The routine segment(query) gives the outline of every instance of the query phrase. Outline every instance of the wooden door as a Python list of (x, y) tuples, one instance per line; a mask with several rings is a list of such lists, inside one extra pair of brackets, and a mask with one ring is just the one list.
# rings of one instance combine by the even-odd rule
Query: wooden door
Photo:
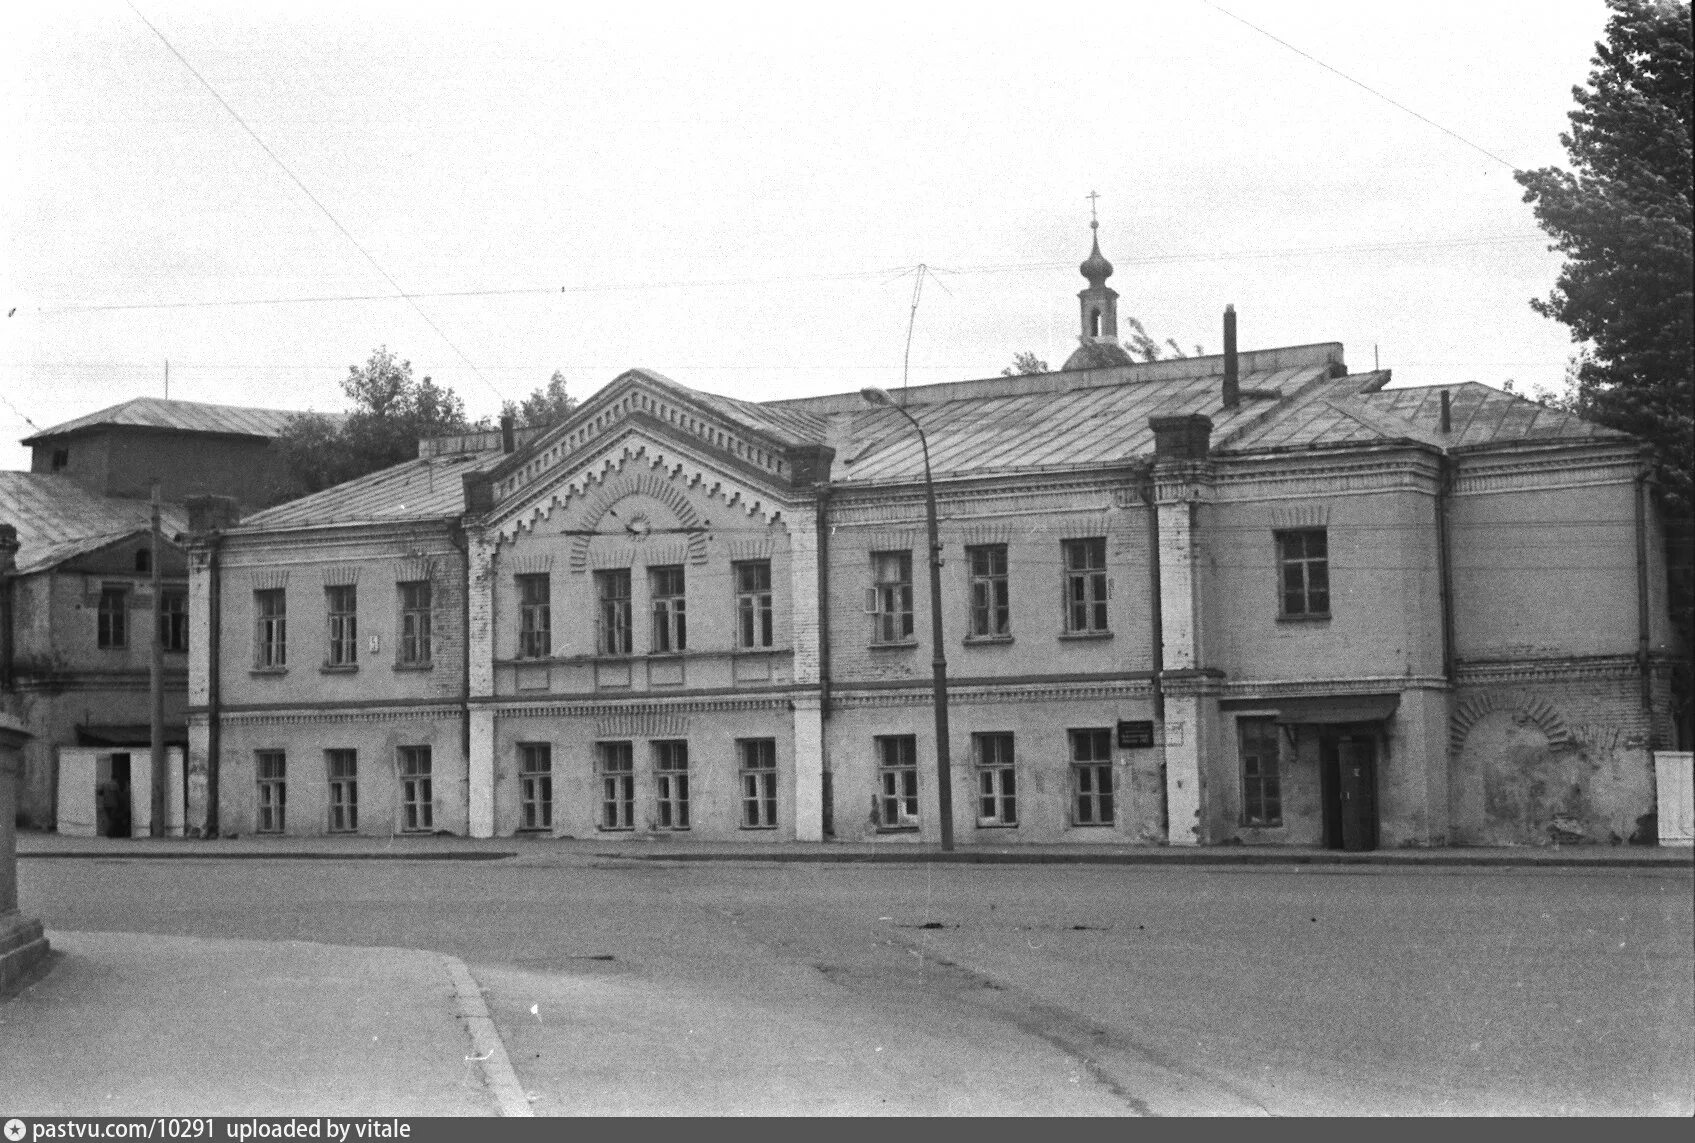
[(1343, 849), (1357, 851), (1376, 849), (1377, 840), (1376, 782), (1374, 741), (1369, 735), (1342, 735), (1338, 742), (1338, 783), (1341, 806), (1341, 840)]

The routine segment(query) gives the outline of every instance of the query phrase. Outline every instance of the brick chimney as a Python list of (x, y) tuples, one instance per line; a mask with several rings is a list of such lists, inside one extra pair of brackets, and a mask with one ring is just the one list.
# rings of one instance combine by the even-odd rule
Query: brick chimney
[(1223, 406), (1228, 410), (1238, 406), (1240, 401), (1239, 366), (1237, 343), (1237, 319), (1233, 304), (1227, 304), (1223, 317), (1223, 349), (1224, 359)]
[(189, 532), (195, 535), (204, 535), (225, 530), (237, 524), (240, 518), (239, 508), (235, 499), (227, 496), (209, 495), (189, 496), (185, 502), (188, 510)]
[(1156, 462), (1205, 460), (1208, 455), (1212, 422), (1203, 414), (1183, 414), (1170, 416), (1157, 416), (1149, 419), (1149, 425), (1154, 434)]

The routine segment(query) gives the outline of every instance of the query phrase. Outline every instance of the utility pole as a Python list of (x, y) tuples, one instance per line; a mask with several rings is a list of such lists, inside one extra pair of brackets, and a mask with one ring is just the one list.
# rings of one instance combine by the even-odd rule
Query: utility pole
[(153, 479), (151, 488), (150, 539), (151, 547), (150, 564), (153, 605), (150, 665), (151, 797), (151, 837), (165, 836), (164, 812), (166, 803), (163, 680), (163, 663), (164, 651), (161, 623), (163, 616), (161, 578), (161, 510), (159, 480)]

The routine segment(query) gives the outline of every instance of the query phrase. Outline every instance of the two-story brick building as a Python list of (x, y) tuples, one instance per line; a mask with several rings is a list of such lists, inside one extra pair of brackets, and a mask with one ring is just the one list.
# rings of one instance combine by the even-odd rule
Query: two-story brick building
[(710, 840), (935, 839), (938, 835), (925, 504), (926, 449), (939, 507), (955, 836), (962, 842), (1275, 843), (1341, 846), (1617, 842), (1639, 834), (1653, 803), (1650, 745), (1669, 734), (1664, 576), (1640, 447), (1628, 437), (1476, 384), (1390, 391), (1388, 372), (1350, 373), (1334, 343), (1236, 353), (1228, 314), (1225, 355), (1136, 364), (1111, 354), (1115, 302), (1098, 249), (1084, 265), (1080, 369), (911, 388), (897, 398), (926, 433), (857, 393), (757, 404), (691, 389), (644, 370), (631, 370), (527, 443), (495, 433), (428, 443), (417, 460), (234, 523), (203, 502), (191, 526), (190, 766), (215, 774), (216, 812), (225, 833), (413, 832), (623, 837), (679, 833)]

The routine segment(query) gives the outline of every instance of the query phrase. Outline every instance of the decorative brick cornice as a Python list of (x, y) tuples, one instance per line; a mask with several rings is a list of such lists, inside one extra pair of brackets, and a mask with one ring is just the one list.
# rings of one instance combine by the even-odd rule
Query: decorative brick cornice
[(1454, 494), (1461, 496), (1506, 492), (1566, 489), (1631, 483), (1641, 471), (1641, 462), (1632, 443), (1599, 447), (1547, 449), (1529, 453), (1518, 451), (1496, 454), (1464, 456), (1460, 461), (1454, 484)]
[(1639, 668), (1635, 657), (1630, 655), (1614, 655), (1502, 660), (1498, 661), (1461, 661), (1456, 667), (1456, 681), (1460, 687), (1576, 683), (1603, 680), (1633, 679), (1639, 676)]
[[(785, 694), (769, 694), (760, 696), (699, 698), (695, 699), (609, 702), (560, 701), (544, 697), (531, 701), (508, 699), (488, 705), (500, 716), (593, 719), (599, 724), (624, 725), (617, 720), (645, 720), (642, 725), (688, 725), (688, 716), (698, 714), (743, 713), (765, 711), (788, 711), (791, 699)], [(626, 735), (606, 735), (611, 737), (643, 735), (632, 733)]]
[(1448, 690), (1447, 681), (1440, 675), (1412, 676), (1394, 675), (1292, 680), (1234, 680), (1223, 683), (1218, 692), (1223, 699), (1270, 699), (1305, 697), (1341, 697), (1413, 690)]
[(1217, 503), (1303, 498), (1320, 495), (1326, 498), (1401, 490), (1435, 494), (1441, 476), (1438, 459), (1426, 451), (1404, 449), (1370, 454), (1362, 459), (1356, 452), (1330, 459), (1317, 458), (1311, 452), (1295, 457), (1241, 457), (1219, 464), (1213, 501)]
[[(1153, 700), (1154, 690), (1151, 680), (1104, 681), (1099, 683), (1027, 684), (1008, 687), (983, 687), (949, 688), (949, 705), (989, 705), (1069, 701)], [(921, 707), (933, 704), (933, 693), (926, 683), (909, 688), (856, 691), (849, 689), (832, 689), (832, 706), (845, 709), (876, 709), (901, 706)]]
[(400, 707), (390, 709), (326, 710), (299, 709), (295, 710), (220, 713), (219, 722), (223, 727), (317, 725), (343, 723), (389, 723), (439, 718), (458, 718), (459, 706), (424, 706)]

